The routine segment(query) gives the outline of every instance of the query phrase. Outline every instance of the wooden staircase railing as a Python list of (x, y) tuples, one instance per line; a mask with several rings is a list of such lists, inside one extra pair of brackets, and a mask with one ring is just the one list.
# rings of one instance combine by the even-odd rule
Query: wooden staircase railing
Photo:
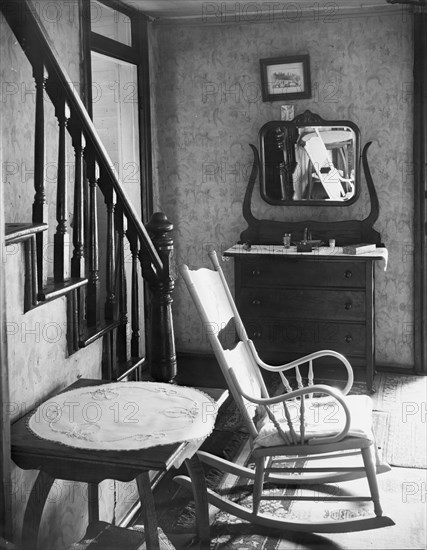
[[(159, 381), (171, 381), (177, 373), (171, 308), (174, 274), (171, 264), (173, 256), (172, 226), (163, 213), (155, 213), (146, 228), (128, 198), (122, 183), (85, 107), (53, 48), (36, 12), (32, 9), (27, 1), (0, 0), (0, 8), (32, 66), (36, 87), (35, 112), (34, 184), (33, 224), (38, 227), (48, 222), (45, 180), (46, 137), (44, 131), (46, 97), (53, 103), (58, 124), (58, 155), (56, 209), (56, 228), (53, 244), (53, 280), (48, 280), (43, 255), (47, 241), (47, 231), (39, 231), (35, 234), (37, 262), (37, 304), (67, 294), (68, 308), (68, 347), (70, 353), (93, 342), (97, 338), (104, 337), (103, 376), (112, 379), (128, 375), (144, 362), (140, 352), (139, 293), (138, 259), (143, 277), (148, 283), (150, 308), (148, 354), (151, 377)], [(98, 206), (97, 201), (98, 188), (105, 198), (106, 240), (106, 266), (99, 266)], [(129, 240), (132, 273), (130, 283), (131, 311), (127, 312), (127, 295), (124, 246), (125, 239)], [(75, 174), (73, 182), (67, 181), (66, 152), (70, 140), (74, 153)], [(72, 185), (74, 199), (72, 225), (68, 219), (67, 191)], [(127, 339), (129, 316), (131, 327), (131, 338), (128, 346)], [(100, 305), (101, 294), (105, 295), (105, 303)], [(101, 273), (105, 289), (101, 293)]]

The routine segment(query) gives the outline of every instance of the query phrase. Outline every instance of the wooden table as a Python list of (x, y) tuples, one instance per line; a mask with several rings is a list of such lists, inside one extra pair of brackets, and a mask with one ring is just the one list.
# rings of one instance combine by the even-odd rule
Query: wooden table
[[(22, 542), (23, 550), (35, 550), (42, 514), (48, 495), (55, 479), (88, 483), (89, 523), (98, 520), (98, 484), (106, 478), (126, 482), (136, 479), (144, 522), (147, 548), (155, 550), (159, 549), (157, 520), (149, 474), (150, 470), (165, 471), (184, 460), (191, 478), (196, 506), (198, 530), (201, 548), (209, 548), (210, 541), (206, 485), (202, 466), (199, 461), (193, 445), (187, 442), (158, 446), (140, 450), (114, 451), (94, 451), (70, 447), (37, 437), (27, 426), (27, 421), (33, 411), (16, 422), (11, 428), (11, 442), (12, 460), (23, 470), (40, 470), (30, 495), (24, 517)], [(228, 395), (228, 391), (223, 389), (199, 388), (221, 405)], [(110, 383), (106, 381), (82, 379), (68, 387), (65, 391), (81, 387)]]

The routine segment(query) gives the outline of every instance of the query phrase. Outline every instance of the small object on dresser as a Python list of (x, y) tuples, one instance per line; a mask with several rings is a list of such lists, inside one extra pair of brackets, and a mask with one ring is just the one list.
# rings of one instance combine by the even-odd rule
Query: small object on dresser
[(291, 234), (289, 233), (285, 233), (283, 236), (283, 242), (284, 248), (290, 248), (291, 244)]
[(312, 252), (313, 250), (312, 244), (304, 240), (297, 243), (297, 252)]
[(334, 248), (335, 246), (335, 241), (336, 243), (335, 239), (329, 239), (329, 247)]
[(359, 244), (358, 244), (343, 246), (343, 253), (346, 254), (350, 254), (355, 255), (362, 254), (375, 251), (376, 249), (376, 244), (361, 243)]

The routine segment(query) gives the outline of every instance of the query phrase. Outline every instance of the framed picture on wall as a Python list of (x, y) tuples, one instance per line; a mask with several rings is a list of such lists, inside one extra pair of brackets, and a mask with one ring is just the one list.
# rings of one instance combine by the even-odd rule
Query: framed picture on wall
[(263, 101), (277, 101), (281, 100), (311, 98), (311, 88), (309, 58), (308, 54), (295, 56), (278, 57), (260, 60), (262, 95)]

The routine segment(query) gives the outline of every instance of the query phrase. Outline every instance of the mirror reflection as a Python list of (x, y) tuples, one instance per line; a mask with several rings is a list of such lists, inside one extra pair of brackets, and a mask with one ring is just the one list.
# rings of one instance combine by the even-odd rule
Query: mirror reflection
[(290, 122), (270, 122), (263, 126), (260, 132), (261, 172), (260, 176), (261, 194), (266, 201), (273, 204), (320, 203), (345, 205), (355, 201), (359, 191), (359, 137), (357, 127), (350, 122), (342, 121), (327, 122), (318, 117), (314, 124), (298, 123), (298, 117)]

